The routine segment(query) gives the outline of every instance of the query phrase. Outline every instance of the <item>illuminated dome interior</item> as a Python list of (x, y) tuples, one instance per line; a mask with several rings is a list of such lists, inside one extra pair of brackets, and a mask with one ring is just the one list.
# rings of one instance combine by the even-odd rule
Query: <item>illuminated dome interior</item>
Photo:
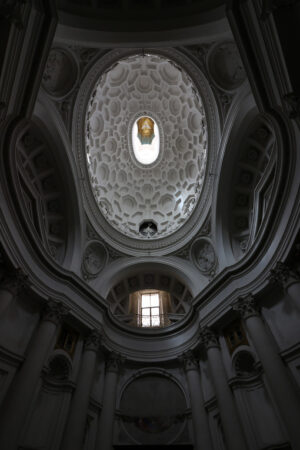
[(204, 181), (207, 157), (207, 126), (205, 112), (201, 98), (192, 80), (185, 71), (166, 58), (152, 54), (130, 56), (117, 62), (101, 76), (92, 92), (86, 115), (86, 150), (89, 176), (95, 199), (102, 214), (115, 229), (128, 236), (140, 239), (154, 239), (167, 236), (182, 226), (192, 213), (199, 199)]

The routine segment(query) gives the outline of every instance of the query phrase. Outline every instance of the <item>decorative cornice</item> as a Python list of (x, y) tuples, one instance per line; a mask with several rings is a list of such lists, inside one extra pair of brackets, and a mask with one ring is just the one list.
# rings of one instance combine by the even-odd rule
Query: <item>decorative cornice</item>
[(269, 275), (270, 282), (280, 284), (286, 290), (289, 286), (291, 284), (300, 282), (300, 277), (299, 273), (294, 270), (284, 263), (279, 261), (276, 265), (275, 268), (270, 271), (270, 277)]
[(255, 316), (259, 316), (259, 308), (255, 299), (253, 295), (250, 293), (243, 297), (239, 297), (237, 301), (232, 305), (233, 310), (238, 312), (242, 318), (243, 319), (245, 320), (251, 317)]
[(200, 340), (201, 344), (206, 348), (207, 351), (210, 348), (216, 347), (219, 348), (219, 342), (218, 337), (209, 327), (205, 327), (205, 328), (200, 329)]
[(42, 312), (42, 320), (44, 321), (48, 321), (52, 322), (56, 325), (59, 325), (65, 318), (68, 314), (69, 312), (69, 308), (68, 308), (60, 302), (53, 300), (54, 299), (49, 299), (47, 303), (45, 305)]
[(92, 351), (97, 352), (100, 346), (101, 342), (102, 335), (100, 330), (96, 329), (93, 330), (92, 329), (85, 339), (84, 346), (84, 351)]

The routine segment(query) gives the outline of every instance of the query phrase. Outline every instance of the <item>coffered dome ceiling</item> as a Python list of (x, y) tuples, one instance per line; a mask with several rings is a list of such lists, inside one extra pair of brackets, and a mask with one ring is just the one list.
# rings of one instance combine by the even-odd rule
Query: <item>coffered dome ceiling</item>
[[(206, 171), (208, 135), (206, 116), (202, 100), (192, 80), (184, 70), (162, 56), (146, 54), (130, 56), (115, 63), (111, 68), (101, 75), (93, 90), (86, 112), (86, 154), (91, 187), (101, 214), (112, 227), (127, 236), (141, 240), (152, 240), (170, 235), (180, 228), (192, 214), (201, 195)], [(144, 123), (152, 137), (146, 141), (139, 141), (137, 134), (138, 122), (140, 118), (149, 118)], [(156, 156), (143, 163), (135, 150), (135, 145), (139, 145), (141, 153), (151, 152), (152, 138), (156, 146)]]

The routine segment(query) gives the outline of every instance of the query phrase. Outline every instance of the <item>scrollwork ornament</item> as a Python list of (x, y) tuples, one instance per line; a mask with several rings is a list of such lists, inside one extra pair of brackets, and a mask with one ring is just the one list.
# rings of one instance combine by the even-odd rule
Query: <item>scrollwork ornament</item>
[(205, 327), (205, 328), (200, 329), (200, 340), (202, 345), (207, 349), (215, 347), (219, 348), (219, 342), (218, 337), (209, 327)]
[(271, 283), (275, 283), (279, 284), (284, 288), (282, 289), (287, 289), (289, 285), (295, 283), (299, 283), (300, 281), (300, 277), (298, 273), (286, 264), (282, 262), (277, 262), (275, 268), (270, 271), (270, 274), (269, 279)]
[(249, 295), (239, 297), (237, 301), (232, 305), (233, 310), (238, 312), (240, 314), (241, 318), (245, 320), (251, 317), (258, 316), (259, 316), (259, 308), (256, 301), (254, 296), (251, 294), (247, 294)]
[(65, 319), (69, 312), (69, 308), (67, 307), (61, 302), (51, 299), (49, 299), (47, 303), (45, 305), (42, 312), (42, 320), (44, 321), (48, 321), (52, 322), (56, 325), (58, 325)]
[(84, 343), (84, 350), (87, 351), (93, 351), (97, 352), (100, 346), (101, 342), (101, 338), (102, 336), (100, 330), (96, 329), (95, 329), (91, 331), (87, 336)]

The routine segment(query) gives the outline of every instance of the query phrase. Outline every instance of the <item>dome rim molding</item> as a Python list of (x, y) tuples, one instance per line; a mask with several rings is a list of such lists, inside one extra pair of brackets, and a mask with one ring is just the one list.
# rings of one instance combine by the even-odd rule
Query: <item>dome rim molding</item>
[(106, 220), (100, 211), (90, 185), (88, 169), (86, 162), (85, 137), (84, 132), (87, 106), (94, 88), (102, 73), (110, 69), (113, 64), (127, 57), (141, 53), (141, 48), (132, 48), (130, 49), (115, 49), (99, 57), (84, 78), (75, 101), (72, 123), (72, 140), (74, 144), (76, 160), (81, 177), (80, 182), (82, 186), (84, 208), (89, 219), (96, 230), (108, 243), (118, 250), (127, 254), (140, 255), (142, 251), (150, 254), (169, 253), (177, 250), (187, 244), (195, 235), (199, 231), (205, 220), (212, 196), (212, 179), (209, 175), (216, 163), (216, 159), (221, 133), (219, 111), (212, 91), (206, 78), (199, 67), (189, 57), (178, 50), (168, 48), (158, 49), (152, 48), (144, 49), (147, 53), (157, 55), (169, 59), (181, 69), (185, 70), (195, 86), (201, 97), (206, 115), (208, 135), (208, 147), (205, 180), (200, 197), (192, 213), (184, 224), (177, 230), (168, 236), (146, 241), (127, 236), (113, 228)]

